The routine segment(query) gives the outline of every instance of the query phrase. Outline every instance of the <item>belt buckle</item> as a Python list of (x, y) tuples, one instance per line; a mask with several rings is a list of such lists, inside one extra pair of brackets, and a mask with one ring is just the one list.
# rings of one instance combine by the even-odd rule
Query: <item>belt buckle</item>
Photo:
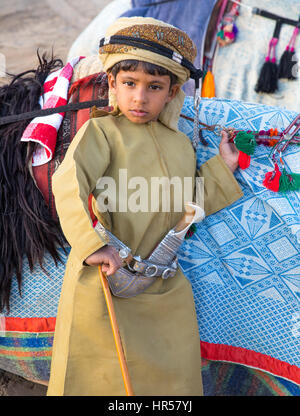
[(134, 256), (133, 259), (134, 262), (131, 262), (131, 264), (127, 264), (128, 269), (133, 272), (143, 273), (144, 270), (146, 266), (145, 265), (142, 261), (141, 257), (139, 256)]
[(132, 270), (139, 273), (143, 273), (145, 268), (145, 265), (139, 262), (135, 262), (132, 268)]

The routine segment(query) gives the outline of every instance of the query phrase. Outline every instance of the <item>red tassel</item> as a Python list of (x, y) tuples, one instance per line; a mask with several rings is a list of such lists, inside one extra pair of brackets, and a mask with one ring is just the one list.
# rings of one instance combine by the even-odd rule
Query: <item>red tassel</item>
[(251, 156), (241, 151), (239, 151), (239, 156), (238, 160), (239, 166), (241, 169), (245, 169), (249, 167), (250, 165), (251, 160)]
[(281, 173), (277, 164), (275, 164), (275, 168), (274, 171), (266, 173), (265, 178), (263, 182), (263, 185), (268, 189), (274, 192), (278, 192), (279, 191), (280, 179)]

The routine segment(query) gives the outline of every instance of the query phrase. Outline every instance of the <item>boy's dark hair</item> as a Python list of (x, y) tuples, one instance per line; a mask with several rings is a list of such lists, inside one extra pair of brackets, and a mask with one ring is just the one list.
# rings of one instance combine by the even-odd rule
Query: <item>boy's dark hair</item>
[(158, 65), (143, 61), (135, 60), (124, 60), (116, 63), (110, 70), (115, 79), (119, 71), (123, 70), (124, 71), (134, 71), (140, 66), (145, 73), (152, 75), (168, 75), (170, 78), (170, 89), (173, 85), (178, 83), (178, 77), (174, 74), (168, 70)]

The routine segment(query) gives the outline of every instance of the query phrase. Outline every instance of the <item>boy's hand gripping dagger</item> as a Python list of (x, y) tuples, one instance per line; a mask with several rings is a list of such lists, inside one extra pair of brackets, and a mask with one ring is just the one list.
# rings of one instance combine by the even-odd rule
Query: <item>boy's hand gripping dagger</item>
[(102, 226), (98, 221), (94, 229), (107, 241), (107, 245), (111, 245), (117, 249), (126, 266), (121, 268), (111, 276), (107, 276), (108, 283), (112, 292), (115, 296), (128, 298), (137, 295), (145, 290), (155, 282), (155, 278), (160, 276), (164, 279), (171, 277), (175, 275), (178, 267), (177, 258), (177, 253), (182, 243), (187, 232), (192, 224), (203, 220), (205, 215), (203, 209), (198, 205), (194, 203), (185, 203), (185, 214), (175, 227), (171, 229), (163, 239), (156, 247), (148, 258), (144, 260), (139, 256), (133, 256), (130, 248)]

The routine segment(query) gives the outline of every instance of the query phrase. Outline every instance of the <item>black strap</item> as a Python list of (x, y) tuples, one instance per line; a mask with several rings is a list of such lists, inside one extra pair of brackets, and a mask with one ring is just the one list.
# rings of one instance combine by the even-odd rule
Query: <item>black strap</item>
[(164, 46), (150, 40), (142, 38), (126, 36), (117, 35), (113, 35), (109, 39), (101, 38), (99, 46), (100, 48), (108, 44), (115, 44), (126, 45), (148, 50), (152, 52), (157, 53), (168, 58), (173, 60), (179, 63), (190, 71), (190, 77), (195, 80), (196, 88), (199, 88), (199, 79), (203, 76), (203, 72), (201, 69), (197, 69), (194, 65), (183, 56), (180, 60), (174, 59), (174, 51)]
[(3, 125), (20, 121), (30, 119), (32, 119), (36, 117), (45, 116), (57, 113), (69, 111), (74, 111), (87, 108), (94, 106), (100, 107), (104, 107), (108, 105), (108, 100), (101, 100), (97, 99), (99, 100), (94, 100), (77, 103), (70, 103), (66, 105), (57, 107), (56, 108), (52, 108), (37, 110), (16, 115), (5, 116), (0, 118), (0, 126)]
[(252, 11), (252, 13), (257, 15), (262, 16), (269, 19), (276, 20), (276, 21), (281, 20), (282, 25), (283, 24), (286, 24), (298, 27), (300, 27), (300, 15), (298, 21), (283, 17), (267, 11), (262, 9), (257, 8), (253, 8)]
[(282, 25), (282, 21), (283, 20), (279, 19), (276, 21), (275, 30), (274, 28), (273, 38), (275, 38), (279, 39), (279, 37)]

